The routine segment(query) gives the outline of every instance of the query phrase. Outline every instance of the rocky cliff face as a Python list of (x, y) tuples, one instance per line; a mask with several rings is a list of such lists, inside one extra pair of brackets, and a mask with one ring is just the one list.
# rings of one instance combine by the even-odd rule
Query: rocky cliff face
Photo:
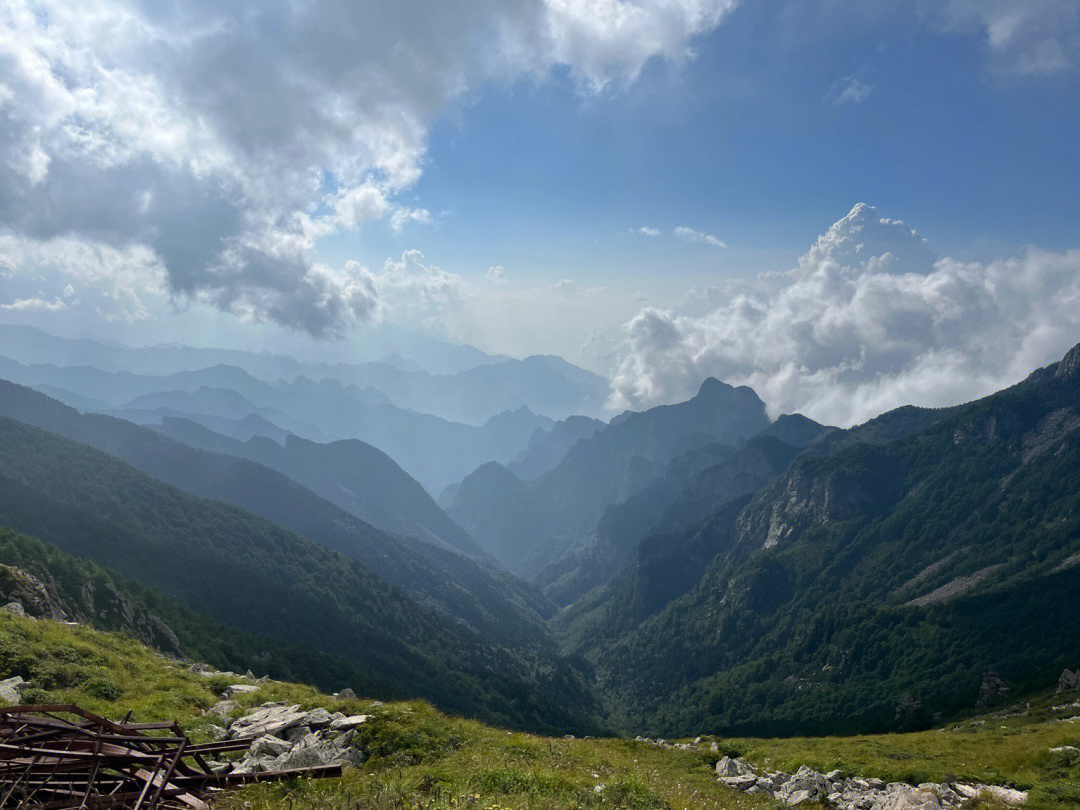
[(87, 579), (73, 592), (47, 575), (38, 576), (16, 566), (0, 564), (0, 604), (17, 605), (23, 613), (30, 617), (91, 624), (102, 629), (121, 632), (164, 652), (175, 654), (181, 654), (181, 644), (175, 633), (161, 618), (147, 610), (138, 608), (111, 582), (97, 582)]
[(74, 620), (71, 615), (75, 612), (72, 606), (58, 596), (55, 589), (50, 587), (40, 579), (17, 567), (0, 564), (0, 603), (6, 604), (15, 603), (21, 607), (23, 614), (36, 618), (44, 618), (62, 621)]

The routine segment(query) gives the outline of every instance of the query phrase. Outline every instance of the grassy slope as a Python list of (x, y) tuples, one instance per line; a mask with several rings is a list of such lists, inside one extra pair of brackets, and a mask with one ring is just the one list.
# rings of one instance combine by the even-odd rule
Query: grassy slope
[[(441, 714), (423, 702), (380, 704), (367, 700), (334, 700), (306, 686), (270, 682), (256, 695), (241, 698), (250, 704), (278, 699), (373, 715), (360, 740), (369, 757), (363, 767), (334, 780), (276, 785), (253, 785), (217, 801), (221, 810), (310, 810), (338, 808), (454, 807), (503, 808), (623, 807), (628, 808), (775, 808), (771, 799), (744, 796), (716, 785), (710, 770), (715, 757), (703, 752), (671, 750), (625, 740), (559, 739), (510, 732)], [(1049, 747), (1080, 743), (1080, 724), (1060, 721), (1072, 712), (1053, 712), (1049, 706), (1074, 701), (1044, 695), (1022, 716), (1004, 712), (938, 731), (843, 738), (719, 739), (721, 750), (741, 753), (760, 765), (791, 770), (804, 763), (823, 771), (837, 766), (851, 773), (914, 782), (963, 777), (1031, 789), (1027, 810), (1080, 807), (1080, 757), (1049, 753)], [(131, 708), (137, 721), (178, 719), (197, 740), (204, 735), (208, 720), (201, 716), (227, 682), (190, 673), (180, 662), (169, 661), (126, 637), (45, 621), (32, 621), (0, 613), (0, 678), (18, 673), (36, 684), (23, 699), (74, 702), (108, 716), (119, 717)]]

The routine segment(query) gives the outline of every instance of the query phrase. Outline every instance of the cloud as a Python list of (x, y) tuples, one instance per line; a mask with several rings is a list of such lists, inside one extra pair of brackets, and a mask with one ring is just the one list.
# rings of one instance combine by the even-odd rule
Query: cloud
[(489, 267), (485, 275), (486, 279), (493, 284), (502, 285), (508, 283), (508, 281), (505, 276), (505, 268), (499, 264), (495, 266)]
[(641, 235), (652, 238), (659, 236), (661, 232), (659, 228), (643, 226), (637, 229), (637, 232)]
[(19, 312), (57, 312), (67, 309), (67, 304), (59, 298), (49, 301), (39, 298), (27, 298), (23, 299), (19, 299), (7, 304), (0, 304), (0, 309)]
[(409, 208), (399, 207), (395, 211), (391, 218), (391, 227), (396, 232), (400, 232), (408, 222), (413, 222), (427, 224), (432, 221), (431, 214), (427, 209), (419, 208)]
[(829, 95), (835, 105), (840, 105), (848, 103), (855, 104), (861, 103), (867, 99), (873, 90), (873, 86), (865, 83), (854, 76), (847, 76), (835, 83), (831, 89)]
[(9, 299), (0, 304), (3, 309), (13, 311), (58, 312), (64, 310), (90, 313), (107, 321), (133, 321), (145, 319), (169, 300), (165, 270), (154, 253), (142, 246), (130, 245), (120, 248), (105, 244), (61, 237), (45, 240), (34, 240), (8, 234), (0, 236), (0, 298)]
[(1080, 249), (1059, 253), (1030, 249), (1018, 256), (982, 264), (935, 258), (923, 239), (904, 222), (882, 218), (871, 206), (859, 205), (822, 235), (791, 271), (765, 274), (751, 282), (692, 292), (681, 306), (671, 309), (644, 307), (626, 325), (613, 384), (612, 408), (639, 408), (690, 397), (707, 375), (755, 388), (774, 414), (798, 411), (824, 422), (848, 426), (906, 402), (937, 407), (971, 399), (1020, 380), (1033, 369), (1057, 358), (1080, 339)]
[(138, 246), (163, 268), (171, 296), (207, 302), (250, 320), (280, 322), (318, 335), (334, 331), (377, 310), (350, 268), (325, 269), (314, 258), (318, 239), (384, 221), (394, 230), (431, 219), (428, 210), (401, 205), (399, 195), (418, 181), (424, 166), (429, 126), (472, 91), (525, 76), (543, 77), (563, 65), (586, 93), (633, 81), (650, 59), (688, 59), (693, 38), (720, 24), (734, 0), (487, 0), (418, 4), (389, 13), (378, 3), (215, 2), (159, 3), (135, 0), (6, 0), (0, 10), (0, 231), (43, 244), (62, 238), (123, 252)]
[(719, 248), (727, 248), (726, 244), (718, 238), (712, 235), (684, 226), (680, 226), (675, 228), (673, 232), (676, 237), (687, 242), (696, 242)]
[(1072, 0), (959, 0), (936, 0), (919, 4), (921, 14), (937, 27), (945, 31), (977, 34), (983, 39), (990, 52), (994, 66), (1000, 70), (1022, 74), (1049, 74), (1076, 67), (1080, 58), (1080, 7)]
[(388, 259), (379, 272), (372, 272), (355, 262), (347, 262), (346, 267), (354, 277), (361, 278), (377, 303), (378, 317), (429, 324), (453, 309), (459, 308), (469, 292), (468, 285), (462, 277), (426, 262), (422, 253), (416, 250), (404, 251), (400, 260)]

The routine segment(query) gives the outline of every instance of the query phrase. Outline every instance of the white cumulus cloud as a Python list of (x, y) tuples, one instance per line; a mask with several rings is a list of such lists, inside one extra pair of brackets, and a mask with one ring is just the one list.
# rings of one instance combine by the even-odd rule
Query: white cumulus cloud
[(719, 248), (725, 248), (728, 246), (717, 237), (707, 233), (684, 226), (680, 226), (675, 228), (673, 232), (676, 237), (684, 241), (700, 243)]
[(935, 257), (922, 237), (903, 222), (880, 217), (875, 208), (860, 204), (823, 234), (791, 271), (766, 274), (748, 283), (692, 291), (682, 306), (671, 309), (645, 307), (627, 323), (613, 381), (612, 408), (643, 407), (690, 397), (707, 375), (755, 388), (774, 414), (798, 411), (824, 422), (848, 426), (906, 402), (936, 407), (970, 399), (1019, 380), (1036, 367), (1056, 359), (1080, 339), (1080, 249), (1060, 253), (1031, 249), (1018, 256), (982, 264)]
[(1080, 62), (1080, 5), (1072, 0), (933, 0), (919, 3), (919, 8), (925, 17), (944, 30), (976, 33), (984, 40), (997, 69), (1024, 74), (1049, 74), (1077, 67)]
[(417, 182), (423, 170), (429, 126), (470, 91), (525, 75), (542, 76), (564, 65), (586, 93), (635, 79), (649, 59), (685, 59), (694, 38), (721, 23), (735, 0), (478, 0), (400, 5), (273, 0), (167, 3), (144, 0), (8, 0), (0, 5), (0, 232), (44, 245), (60, 238), (123, 251), (141, 248), (162, 268), (170, 295), (204, 301), (251, 320), (275, 321), (323, 335), (376, 310), (353, 268), (326, 269), (313, 256), (318, 238), (385, 220), (393, 230), (432, 219), (427, 209), (400, 204), (399, 194)]
[(859, 104), (866, 100), (871, 94), (873, 87), (854, 76), (847, 76), (835, 83), (830, 91), (830, 96), (834, 104), (838, 105), (849, 104)]

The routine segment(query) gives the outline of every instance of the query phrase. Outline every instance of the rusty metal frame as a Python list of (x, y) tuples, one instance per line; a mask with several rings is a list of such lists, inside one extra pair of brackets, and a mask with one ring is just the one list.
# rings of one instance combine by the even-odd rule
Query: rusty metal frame
[(260, 773), (214, 773), (204, 756), (242, 750), (249, 746), (250, 740), (231, 740), (193, 745), (176, 723), (130, 723), (130, 714), (119, 724), (67, 703), (0, 707), (0, 810), (208, 810), (213, 793), (247, 783), (340, 776), (340, 764)]

